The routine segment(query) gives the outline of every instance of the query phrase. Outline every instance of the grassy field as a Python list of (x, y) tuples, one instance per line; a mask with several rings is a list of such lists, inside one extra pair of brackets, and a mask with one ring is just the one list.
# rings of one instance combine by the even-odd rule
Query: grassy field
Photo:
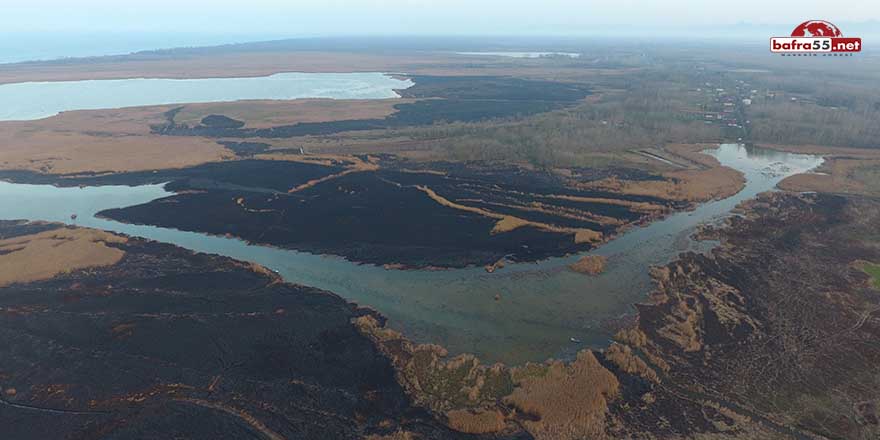
[(206, 162), (219, 161), (234, 155), (213, 140), (202, 138), (168, 138), (151, 133), (148, 125), (164, 121), (163, 113), (171, 108), (166, 106), (122, 109), (66, 112), (49, 118), (33, 121), (0, 121), (0, 169), (22, 169), (54, 174), (93, 172), (149, 170), (190, 166)]
[(124, 252), (116, 248), (107, 246), (108, 243), (124, 243), (126, 238), (102, 231), (89, 229), (66, 229), (62, 228), (25, 236), (12, 238), (0, 241), (0, 288), (15, 283), (28, 282), (51, 278), (61, 273), (66, 273), (74, 270), (115, 264), (124, 256)]

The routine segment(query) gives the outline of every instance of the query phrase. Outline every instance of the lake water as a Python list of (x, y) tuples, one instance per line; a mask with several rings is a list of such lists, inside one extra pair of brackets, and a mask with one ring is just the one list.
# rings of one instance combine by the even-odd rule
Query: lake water
[(487, 56), (494, 56), (518, 58), (538, 58), (552, 56), (560, 56), (572, 58), (578, 58), (582, 55), (578, 53), (562, 52), (513, 52), (506, 51), (502, 52), (456, 52), (457, 54), (462, 55)]
[(242, 78), (162, 79), (139, 78), (135, 79), (13, 83), (0, 85), (0, 120), (33, 120), (52, 116), (63, 111), (90, 109), (104, 109), (151, 105), (205, 102), (220, 102), (253, 99), (286, 100), (304, 98), (358, 99), (379, 99), (400, 97), (394, 90), (406, 89), (414, 84), (410, 80), (398, 79), (383, 73), (373, 72), (355, 73), (282, 73), (264, 77)]
[[(605, 347), (610, 336), (601, 323), (633, 312), (632, 303), (643, 301), (652, 288), (648, 266), (666, 263), (685, 250), (705, 251), (712, 243), (693, 242), (688, 238), (698, 224), (726, 216), (736, 204), (775, 187), (784, 177), (810, 170), (821, 164), (821, 157), (749, 148), (735, 144), (726, 144), (708, 152), (723, 164), (742, 171), (748, 180), (744, 189), (733, 197), (704, 204), (693, 211), (676, 214), (647, 226), (633, 229), (589, 253), (609, 257), (607, 271), (594, 278), (567, 270), (567, 265), (577, 260), (580, 255), (512, 265), (491, 274), (479, 267), (441, 271), (390, 271), (376, 266), (354, 264), (344, 259), (247, 244), (239, 240), (149, 226), (129, 225), (93, 217), (96, 212), (104, 209), (134, 205), (169, 195), (160, 185), (134, 187), (116, 186), (76, 188), (0, 183), (0, 218), (43, 220), (71, 223), (70, 214), (78, 214), (77, 224), (175, 244), (192, 250), (225, 255), (262, 264), (279, 272), (287, 281), (327, 289), (362, 305), (374, 307), (390, 319), (388, 324), (416, 341), (444, 344), (452, 353), (473, 352), (485, 360), (518, 363), (556, 357), (567, 358), (586, 346)], [(583, 344), (569, 342), (572, 337), (579, 339)]]

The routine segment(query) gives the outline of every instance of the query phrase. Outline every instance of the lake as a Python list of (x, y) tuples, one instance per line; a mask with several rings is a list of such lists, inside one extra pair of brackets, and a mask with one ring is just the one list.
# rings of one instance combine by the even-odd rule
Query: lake
[[(77, 224), (172, 243), (186, 248), (256, 262), (278, 271), (288, 281), (329, 290), (357, 303), (377, 309), (389, 318), (389, 325), (418, 342), (432, 342), (446, 346), (451, 353), (473, 352), (485, 360), (516, 364), (528, 361), (541, 361), (549, 357), (568, 358), (584, 347), (606, 347), (611, 336), (603, 323), (635, 312), (631, 304), (645, 300), (652, 287), (647, 268), (673, 260), (683, 250), (707, 251), (713, 242), (694, 242), (688, 238), (699, 224), (723, 218), (737, 203), (774, 188), (785, 177), (813, 169), (822, 163), (822, 157), (751, 148), (736, 144), (722, 144), (718, 149), (706, 151), (725, 165), (742, 171), (748, 181), (744, 189), (730, 198), (705, 203), (693, 211), (675, 214), (646, 226), (635, 228), (587, 254), (608, 256), (607, 271), (595, 278), (566, 269), (579, 255), (549, 259), (536, 263), (512, 264), (492, 274), (479, 267), (438, 271), (417, 270), (411, 271), (387, 270), (377, 266), (356, 264), (340, 258), (247, 244), (240, 240), (149, 226), (129, 225), (93, 217), (97, 211), (138, 204), (169, 195), (161, 185), (70, 188), (0, 182), (0, 218), (42, 220), (71, 223), (70, 214), (78, 214)], [(582, 344), (571, 343), (570, 338), (582, 340)]]
[(456, 52), (457, 54), (462, 55), (485, 56), (493, 56), (517, 58), (536, 58), (556, 56), (574, 58), (578, 58), (582, 55), (580, 53), (562, 52), (526, 52), (504, 51), (497, 52)]
[(0, 120), (34, 120), (52, 116), (64, 111), (91, 109), (109, 109), (139, 106), (186, 103), (217, 102), (257, 99), (287, 100), (305, 98), (354, 99), (382, 99), (399, 97), (395, 90), (405, 89), (413, 85), (412, 81), (377, 72), (355, 73), (281, 73), (269, 76), (246, 78), (221, 78), (175, 79), (149, 78), (44, 82), (26, 82), (0, 85)]

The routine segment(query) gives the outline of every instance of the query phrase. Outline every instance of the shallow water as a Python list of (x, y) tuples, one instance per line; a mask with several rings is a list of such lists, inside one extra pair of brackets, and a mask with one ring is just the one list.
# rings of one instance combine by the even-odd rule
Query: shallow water
[(285, 100), (303, 98), (360, 99), (379, 99), (400, 97), (394, 90), (405, 89), (413, 85), (412, 81), (393, 78), (386, 74), (375, 72), (356, 73), (282, 73), (269, 76), (248, 78), (154, 79), (139, 78), (133, 79), (44, 82), (27, 82), (0, 85), (0, 120), (33, 120), (52, 116), (63, 111), (90, 109), (107, 109), (138, 106), (203, 102), (220, 102), (250, 99), (264, 99)]
[[(376, 266), (355, 264), (340, 258), (246, 244), (240, 240), (149, 226), (129, 225), (93, 217), (94, 213), (104, 209), (140, 204), (169, 194), (159, 185), (132, 187), (117, 186), (78, 188), (57, 188), (50, 186), (0, 183), (0, 218), (60, 221), (71, 224), (70, 214), (78, 214), (77, 224), (167, 242), (198, 251), (220, 254), (262, 264), (279, 272), (287, 281), (327, 289), (362, 305), (374, 307), (389, 318), (389, 325), (417, 341), (444, 344), (452, 353), (471, 352), (485, 360), (513, 363), (542, 360), (551, 357), (568, 357), (586, 346), (604, 346), (610, 336), (599, 324), (633, 312), (632, 304), (644, 300), (651, 287), (648, 266), (666, 263), (685, 250), (705, 251), (712, 243), (696, 243), (687, 238), (698, 224), (719, 219), (740, 202), (772, 188), (785, 177), (810, 170), (821, 164), (821, 157), (747, 148), (737, 144), (725, 144), (707, 153), (715, 156), (723, 164), (742, 171), (748, 180), (745, 188), (733, 197), (704, 204), (693, 211), (681, 213), (628, 232), (589, 253), (609, 257), (607, 271), (596, 277), (571, 272), (565, 267), (578, 259), (580, 255), (512, 265), (489, 275), (482, 267), (439, 271), (390, 271)], [(576, 344), (569, 341), (573, 337), (584, 342)]]

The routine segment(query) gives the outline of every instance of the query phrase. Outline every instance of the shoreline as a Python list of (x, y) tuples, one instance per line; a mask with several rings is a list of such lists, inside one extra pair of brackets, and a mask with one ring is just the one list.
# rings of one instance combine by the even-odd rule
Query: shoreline
[[(491, 293), (501, 295), (503, 305), (508, 303), (506, 299), (526, 294), (516, 287), (522, 277), (540, 277), (547, 273), (561, 274), (567, 271), (566, 266), (579, 257), (598, 253), (611, 255), (629, 248), (629, 241), (642, 240), (653, 232), (641, 232), (656, 230), (662, 234), (668, 228), (675, 228), (678, 222), (691, 222), (691, 212), (709, 201), (691, 206), (687, 209), (667, 212), (662, 218), (657, 217), (638, 225), (634, 224), (614, 235), (609, 234), (606, 242), (585, 252), (575, 252), (560, 256), (513, 264), (508, 264), (506, 268), (496, 271), (494, 275), (487, 274), (485, 267), (475, 264), (462, 268), (436, 270), (423, 268), (412, 270), (382, 264), (357, 262), (341, 256), (324, 253), (320, 254), (283, 247), (258, 244), (223, 234), (212, 234), (160, 227), (156, 230), (168, 230), (169, 235), (164, 239), (164, 233), (138, 232), (138, 222), (116, 222), (121, 230), (133, 236), (152, 237), (161, 242), (180, 240), (196, 243), (203, 237), (211, 239), (201, 245), (184, 247), (218, 255), (229, 255), (240, 260), (257, 261), (266, 266), (287, 274), (291, 281), (305, 285), (311, 285), (336, 292), (355, 304), (372, 307), (380, 311), (389, 311), (394, 328), (404, 329), (414, 326), (417, 341), (432, 341), (430, 326), (445, 326), (447, 317), (430, 322), (428, 328), (422, 328), (410, 320), (404, 319), (407, 315), (406, 306), (401, 309), (395, 305), (399, 292), (393, 289), (387, 293), (384, 278), (391, 277), (399, 278), (405, 282), (412, 277), (428, 276), (432, 279), (456, 279), (459, 274), (467, 274), (468, 279), (472, 278)], [(594, 342), (598, 343), (599, 335), (609, 333), (596, 327), (583, 335), (583, 329), (568, 329), (570, 317), (547, 329), (548, 334), (539, 332), (538, 338), (552, 337), (559, 332), (576, 335), (580, 339), (598, 338)], [(361, 277), (363, 281), (351, 283), (346, 277), (340, 279), (326, 272), (330, 270), (343, 270), (348, 267), (353, 269), (351, 276)], [(282, 261), (302, 261), (304, 272), (296, 267), (286, 267)], [(598, 299), (602, 307), (610, 307), (617, 311), (608, 316), (618, 317), (625, 312), (604, 303), (605, 299)], [(595, 316), (596, 324), (604, 328), (602, 322), (609, 321), (607, 315)], [(308, 268), (312, 262), (324, 266), (325, 270), (312, 271)], [(427, 293), (430, 289), (431, 280), (425, 280), (426, 284), (415, 284)], [(227, 240), (234, 244), (227, 252), (223, 243)], [(609, 263), (613, 273), (615, 265), (621, 264), (613, 260)], [(629, 234), (635, 234), (633, 238), (618, 242)], [(566, 298), (568, 290), (562, 289), (559, 294)], [(560, 352), (567, 352), (571, 347), (561, 346)], [(664, 220), (673, 219), (669, 226), (664, 226)], [(106, 222), (106, 216), (97, 216), (101, 222)], [(599, 280), (599, 286), (607, 286), (607, 282)], [(89, 226), (107, 229), (103, 224)], [(463, 341), (455, 341), (449, 347), (454, 347)], [(391, 309), (386, 310), (388, 300), (392, 305)], [(498, 304), (497, 298), (493, 303), (490, 298), (488, 304)], [(150, 229), (156, 226), (140, 224)], [(297, 257), (282, 257), (288, 253)], [(449, 294), (456, 293), (456, 289), (449, 290)], [(496, 286), (497, 292), (492, 292), (492, 286)], [(624, 307), (628, 307), (633, 303), (628, 301)], [(163, 197), (174, 196), (173, 192)], [(457, 306), (451, 311), (460, 311)], [(533, 347), (524, 351), (537, 349)], [(302, 274), (306, 278), (298, 278)]]
[[(99, 211), (94, 217), (103, 220), (112, 221), (128, 225), (154, 227), (220, 238), (237, 240), (248, 246), (263, 247), (284, 251), (289, 251), (327, 258), (334, 258), (353, 264), (393, 270), (413, 272), (423, 271), (427, 272), (465, 270), (494, 265), (494, 261), (461, 265), (439, 265), (435, 264), (415, 265), (391, 261), (366, 261), (354, 260), (342, 255), (326, 252), (312, 252), (310, 248), (281, 246), (268, 241), (255, 241), (234, 235), (214, 233), (190, 229), (182, 229), (114, 218), (101, 215)], [(505, 256), (511, 264), (522, 265), (548, 264), (552, 260), (565, 260), (575, 256), (584, 256), (599, 250), (604, 246), (624, 236), (631, 231), (647, 227), (656, 222), (662, 221), (674, 215), (692, 212), (701, 205), (730, 197), (739, 192), (746, 185), (743, 178), (738, 186), (727, 193), (716, 195), (710, 198), (697, 201), (688, 201), (686, 206), (680, 209), (670, 208), (644, 217), (637, 221), (623, 224), (612, 233), (603, 234), (601, 240), (591, 242), (588, 249), (573, 252), (553, 253), (539, 258), (519, 261)], [(50, 185), (56, 188), (71, 188), (84, 185), (80, 182), (63, 182), (63, 178), (79, 178), (39, 173), (32, 173), (32, 177), (20, 179), (5, 177), (2, 180), (12, 184)], [(163, 188), (170, 182), (145, 184), (138, 182), (125, 183), (120, 181), (107, 186), (122, 186), (131, 188), (143, 186), (159, 186)], [(731, 168), (723, 166), (710, 155), (700, 152), (695, 154), (713, 160), (717, 168)], [(718, 143), (711, 149), (699, 144), (700, 151), (705, 151), (719, 148)], [(173, 197), (182, 193), (168, 190), (166, 197)], [(120, 173), (110, 172), (94, 174), (112, 176)]]

